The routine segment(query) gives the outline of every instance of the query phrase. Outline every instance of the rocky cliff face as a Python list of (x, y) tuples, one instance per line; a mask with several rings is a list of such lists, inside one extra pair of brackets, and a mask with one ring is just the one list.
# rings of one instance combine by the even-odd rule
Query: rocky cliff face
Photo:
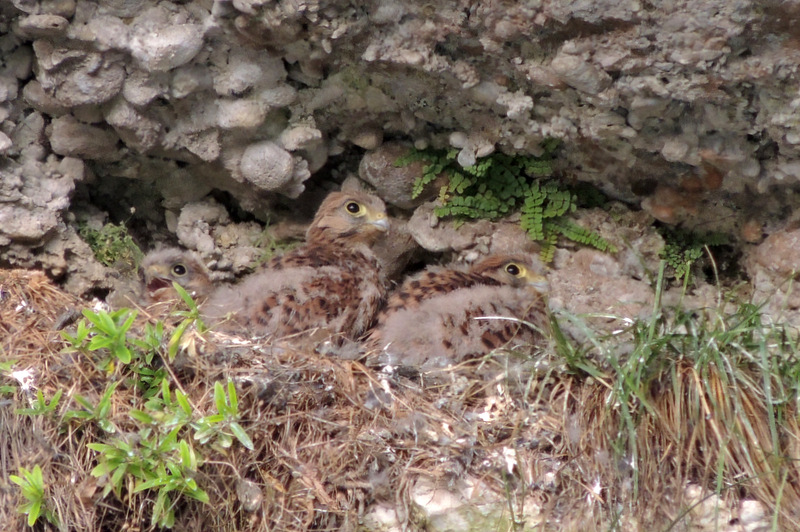
[[(316, 0), (151, 1), (13, 0), (0, 5), (0, 263), (16, 266), (42, 266), (78, 293), (106, 286), (106, 273), (76, 234), (75, 221), (125, 220), (153, 233), (165, 228), (184, 244), (240, 268), (246, 258), (232, 254), (243, 234), (255, 230), (233, 222), (276, 219), (276, 208), (296, 198), (311, 204), (314, 191), (344, 178), (336, 169), (354, 169), (362, 153), (396, 149), (383, 142), (400, 140), (418, 147), (456, 147), (463, 166), (497, 150), (517, 154), (537, 154), (545, 137), (561, 139), (560, 170), (570, 178), (589, 182), (664, 222), (727, 232), (753, 243), (792, 216), (800, 170), (798, 75), (800, 46), (794, 20), (800, 12), (800, 2), (755, 2), (746, 0), (557, 2), (549, 1), (428, 2)], [(380, 188), (391, 189), (399, 177), (361, 169), (363, 177)], [(414, 208), (401, 185), (394, 202), (409, 213)], [(230, 221), (232, 206), (248, 215)]]

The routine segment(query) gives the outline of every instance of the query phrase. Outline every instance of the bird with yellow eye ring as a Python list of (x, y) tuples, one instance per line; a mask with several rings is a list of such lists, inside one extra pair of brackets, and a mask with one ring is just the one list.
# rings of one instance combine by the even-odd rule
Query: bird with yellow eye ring
[(177, 248), (162, 248), (149, 252), (143, 260), (140, 267), (143, 278), (142, 303), (149, 304), (180, 299), (173, 286), (173, 282), (177, 282), (181, 286), (197, 301), (204, 299), (211, 291), (213, 287), (209, 271), (196, 254), (190, 251)]
[[(381, 365), (406, 366), (422, 370), (441, 368), (485, 355), (498, 348), (528, 348), (542, 343), (549, 324), (544, 297), (548, 291), (548, 283), (543, 273), (544, 268), (535, 257), (523, 254), (497, 254), (485, 258), (467, 269), (432, 267), (406, 281), (390, 297), (378, 317), (376, 326), (365, 341), (369, 360)], [(532, 328), (520, 321), (524, 321), (536, 326)]]
[(385, 281), (381, 266), (372, 249), (373, 244), (389, 230), (389, 222), (383, 201), (373, 195), (358, 191), (330, 193), (320, 206), (307, 231), (305, 244), (269, 261), (263, 269), (249, 276), (236, 285), (220, 287), (211, 294), (201, 311), (206, 322), (216, 329), (228, 332), (284, 337), (319, 330), (329, 336), (341, 336), (351, 339), (361, 336), (372, 322), (385, 293)]

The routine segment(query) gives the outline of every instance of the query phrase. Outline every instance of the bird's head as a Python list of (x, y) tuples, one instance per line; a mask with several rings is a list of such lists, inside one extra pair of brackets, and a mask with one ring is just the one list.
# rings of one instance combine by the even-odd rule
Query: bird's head
[(194, 254), (188, 251), (175, 248), (166, 248), (149, 252), (142, 262), (141, 267), (144, 279), (145, 291), (145, 297), (150, 302), (161, 301), (177, 298), (172, 283), (176, 282), (196, 299), (207, 296), (212, 285), (208, 270)]
[(372, 243), (389, 229), (389, 223), (384, 202), (376, 196), (360, 191), (334, 192), (328, 195), (319, 208), (316, 215), (309, 228), (306, 237), (309, 243)]
[(544, 274), (545, 267), (534, 257), (527, 255), (513, 255), (499, 254), (490, 256), (477, 263), (471, 268), (472, 272), (487, 276), (503, 284), (518, 287), (530, 287), (543, 294), (549, 292), (549, 284)]

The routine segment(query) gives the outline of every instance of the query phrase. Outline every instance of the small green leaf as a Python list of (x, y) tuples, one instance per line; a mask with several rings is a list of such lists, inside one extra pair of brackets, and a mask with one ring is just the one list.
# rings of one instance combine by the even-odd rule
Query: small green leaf
[(82, 312), (83, 316), (90, 322), (97, 327), (100, 327), (102, 323), (99, 315), (96, 313), (88, 309), (83, 309)]
[(107, 453), (110, 451), (115, 450), (115, 448), (109, 445), (100, 443), (88, 443), (87, 446), (88, 448), (97, 452), (103, 453)]
[(97, 318), (97, 322), (95, 324), (99, 330), (106, 334), (110, 336), (114, 336), (117, 330), (117, 327), (110, 315), (105, 311), (101, 311), (96, 314)]
[(170, 431), (158, 447), (159, 452), (165, 452), (174, 450), (177, 444), (177, 436), (178, 432), (182, 429), (182, 426), (177, 426)]
[(113, 382), (108, 386), (97, 407), (96, 411), (99, 418), (105, 418), (108, 414), (110, 409), (111, 403), (111, 397), (118, 386), (119, 382)]
[(190, 469), (193, 468), (193, 454), (190, 448), (185, 440), (181, 440), (179, 444), (181, 459), (183, 466)]
[(203, 418), (203, 421), (209, 424), (215, 424), (223, 422), (225, 419), (225, 415), (223, 414), (213, 414)]
[(210, 501), (208, 494), (203, 490), (198, 488), (194, 490), (185, 492), (187, 495), (207, 505)]
[(217, 410), (220, 414), (227, 414), (228, 412), (227, 403), (224, 389), (220, 381), (216, 381), (214, 387), (214, 397), (215, 403)]
[(94, 408), (94, 407), (89, 400), (78, 394), (77, 393), (74, 397), (75, 401), (85, 408), (93, 412)]
[(37, 499), (36, 501), (32, 501), (28, 510), (28, 517), (27, 522), (28, 526), (34, 526), (40, 514), (42, 501)]
[(180, 346), (180, 341), (186, 329), (187, 329), (191, 322), (190, 320), (185, 320), (178, 325), (172, 335), (169, 342), (168, 347), (168, 355), (169, 361), (173, 361), (175, 357)]
[(178, 403), (181, 409), (187, 416), (191, 416), (192, 412), (192, 409), (187, 397), (184, 393), (179, 390), (176, 390), (175, 393), (176, 400)]
[(244, 429), (239, 424), (235, 422), (231, 422), (229, 426), (233, 434), (246, 448), (250, 450), (254, 450), (254, 445), (252, 441), (249, 437)]
[(31, 476), (32, 478), (32, 483), (38, 488), (43, 491), (44, 486), (43, 475), (42, 470), (38, 464), (34, 466)]
[(170, 394), (169, 383), (165, 379), (161, 384), (162, 397), (166, 405), (171, 405), (172, 403)]
[(173, 281), (173, 287), (192, 312), (197, 312), (197, 308), (196, 304), (192, 298), (184, 288), (178, 283)]
[(138, 314), (138, 312), (136, 311), (132, 311), (129, 317), (128, 317), (120, 328), (120, 329), (123, 334), (127, 332), (130, 328), (134, 322)]
[(90, 341), (88, 345), (88, 350), (95, 351), (101, 349), (106, 349), (111, 347), (114, 343), (113, 338), (98, 335), (93, 337)]
[(100, 419), (97, 421), (99, 427), (104, 431), (110, 434), (116, 433), (116, 426), (110, 421), (106, 419)]
[(228, 390), (228, 394), (230, 401), (230, 410), (234, 416), (238, 416), (238, 399), (235, 385), (232, 380), (228, 380), (227, 386)]
[(58, 389), (51, 399), (48, 408), (49, 411), (53, 411), (56, 409), (59, 402), (63, 394), (63, 389)]
[(98, 478), (104, 475), (106, 475), (110, 472), (111, 468), (108, 463), (101, 463), (96, 466), (90, 471), (90, 475), (94, 477)]
[(195, 432), (193, 438), (201, 443), (205, 444), (213, 436), (215, 432), (213, 428), (209, 426), (204, 426)]
[(231, 447), (233, 442), (233, 438), (229, 435), (221, 432), (218, 436), (218, 443), (222, 448), (226, 449)]
[(114, 354), (117, 359), (124, 364), (129, 364), (132, 359), (132, 354), (129, 348), (123, 345), (117, 345), (114, 350)]
[(137, 484), (133, 491), (135, 493), (143, 491), (147, 489), (151, 489), (154, 487), (159, 487), (165, 485), (169, 479), (163, 477), (159, 477), (151, 480), (142, 482)]
[(132, 409), (129, 413), (130, 417), (139, 422), (145, 424), (153, 424), (154, 420), (151, 415), (141, 410)]
[(122, 464), (114, 469), (114, 473), (112, 474), (110, 484), (118, 489), (122, 486), (123, 479), (128, 471), (128, 468)]

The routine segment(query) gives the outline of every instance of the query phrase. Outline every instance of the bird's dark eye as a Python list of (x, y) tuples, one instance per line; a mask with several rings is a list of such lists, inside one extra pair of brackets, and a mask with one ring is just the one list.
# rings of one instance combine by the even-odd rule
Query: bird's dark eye
[(182, 276), (186, 274), (187, 272), (187, 268), (182, 264), (179, 263), (174, 265), (173, 264), (172, 271), (176, 276)]
[(349, 213), (354, 214), (358, 214), (363, 210), (362, 206), (358, 203), (354, 201), (353, 201), (346, 203), (346, 208)]
[(511, 275), (516, 277), (521, 275), (522, 271), (522, 269), (517, 265), (513, 263), (509, 263), (511, 264), (506, 265), (505, 269), (507, 273)]

